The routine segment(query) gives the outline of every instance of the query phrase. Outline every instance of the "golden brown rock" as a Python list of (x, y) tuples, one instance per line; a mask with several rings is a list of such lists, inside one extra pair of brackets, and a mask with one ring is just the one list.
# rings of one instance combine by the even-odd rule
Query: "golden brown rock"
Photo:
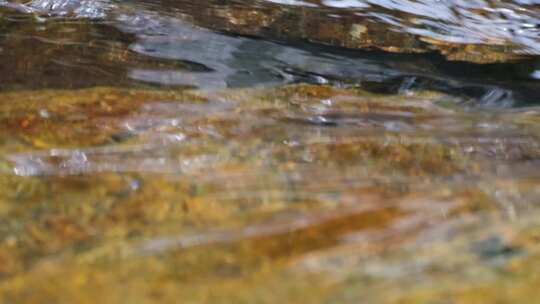
[[(396, 303), (438, 300), (450, 291), (455, 301), (466, 303), (472, 299), (517, 300), (534, 293), (535, 277), (527, 271), (537, 248), (537, 179), (534, 168), (538, 153), (535, 110), (472, 115), (456, 107), (448, 107), (449, 97), (429, 92), (390, 97), (367, 93), (357, 88), (297, 85), (265, 89), (209, 91), (188, 91), (105, 88), (0, 93), (0, 124), (5, 125), (0, 141), (10, 143), (1, 149), (0, 202), (0, 299), (5, 302), (116, 303), (127, 301), (142, 303), (192, 303), (358, 302)], [(87, 119), (64, 126), (68, 116), (83, 116)], [(509, 293), (480, 293), (505, 287)], [(523, 217), (519, 222), (505, 221), (509, 218)], [(507, 278), (499, 269), (515, 274)], [(476, 283), (464, 289), (462, 282)], [(438, 288), (429, 287), (436, 280)]]

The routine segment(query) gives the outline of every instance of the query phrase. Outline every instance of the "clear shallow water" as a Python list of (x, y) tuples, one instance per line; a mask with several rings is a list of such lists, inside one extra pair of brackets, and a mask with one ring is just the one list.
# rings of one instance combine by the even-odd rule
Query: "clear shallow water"
[[(505, 7), (533, 17), (534, 3), (434, 2), (287, 1), (240, 2), (136, 1), (34, 1), (28, 4), (2, 2), (0, 27), (0, 299), (7, 303), (178, 303), (180, 298), (185, 303), (468, 303), (523, 303), (538, 296), (538, 161), (540, 156), (537, 59), (533, 56), (514, 61), (515, 50), (526, 48), (516, 43), (494, 61), (480, 65), (477, 54), (469, 61), (456, 61), (439, 47), (414, 49), (391, 37), (392, 49), (367, 47), (357, 51), (338, 35), (335, 41), (325, 41), (328, 34), (294, 30), (300, 11), (307, 25), (364, 15), (383, 30), (387, 24), (377, 19), (384, 12), (405, 19), (388, 30), (439, 39), (403, 22), (414, 13), (419, 25), (428, 5), (436, 8), (438, 26), (447, 28), (465, 22), (456, 34), (475, 33), (459, 43), (487, 44), (470, 48), (458, 43), (454, 49), (490, 56), (494, 44), (473, 40), (485, 35), (468, 22), (522, 25), (520, 20), (478, 12)], [(344, 22), (340, 32), (348, 32), (352, 23), (362, 33), (356, 19)], [(522, 40), (529, 36), (528, 49), (534, 49), (533, 33), (524, 31)], [(464, 21), (456, 21), (467, 12), (478, 13)]]
[[(393, 93), (414, 88), (441, 91), (466, 98), (474, 98), (474, 102), (503, 107), (533, 102), (537, 91), (536, 69), (538, 65), (534, 58), (519, 62), (484, 65), (460, 62), (450, 62), (437, 55), (397, 54), (346, 50), (304, 43), (301, 39), (295, 44), (285, 45), (272, 41), (225, 35), (194, 26), (191, 22), (212, 28), (236, 32), (220, 22), (221, 10), (229, 8), (233, 14), (248, 8), (234, 5), (220, 7), (216, 4), (170, 3), (122, 3), (71, 1), (59, 1), (56, 7), (49, 1), (33, 1), (31, 6), (17, 7), (19, 11), (36, 11), (53, 16), (30, 22), (31, 16), (5, 10), (4, 55), (2, 88), (39, 88), (86, 87), (96, 85), (132, 85), (177, 86), (201, 88), (246, 87), (261, 85), (304, 82), (315, 83), (353, 83), (362, 85), (365, 89), (385, 93)], [(239, 30), (251, 29), (253, 34), (266, 35), (258, 23), (251, 26), (241, 26)], [(293, 34), (289, 38), (268, 33), (269, 38), (302, 39)], [(288, 6), (272, 8), (278, 12), (290, 10)], [(51, 56), (34, 56), (37, 51)], [(195, 15), (196, 12), (211, 12), (206, 15)], [(210, 24), (212, 20), (217, 20), (215, 25)], [(33, 66), (29, 72), (29, 63)]]

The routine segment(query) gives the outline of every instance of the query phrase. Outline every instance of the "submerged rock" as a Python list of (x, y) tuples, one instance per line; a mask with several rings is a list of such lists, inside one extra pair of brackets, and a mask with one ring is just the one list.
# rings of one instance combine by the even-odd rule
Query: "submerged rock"
[(373, 1), (369, 0), (353, 1), (281, 1), (253, 0), (241, 3), (210, 0), (195, 3), (191, 1), (171, 1), (163, 0), (156, 3), (143, 1), (137, 4), (115, 3), (110, 1), (52, 0), (2, 1), (20, 10), (58, 16), (68, 16), (84, 18), (103, 18), (111, 20), (128, 14), (137, 19), (137, 10), (148, 7), (165, 15), (173, 15), (207, 28), (228, 33), (291, 41), (307, 41), (352, 49), (371, 50), (375, 49), (399, 53), (415, 53), (438, 52), (448, 59), (478, 63), (509, 62), (533, 56), (540, 55), (539, 25), (540, 21), (537, 17), (539, 10), (537, 3), (511, 0), (501, 1), (479, 1), (475, 2), (426, 0), (422, 1)]
[(0, 38), (0, 90), (56, 88), (82, 88), (96, 86), (153, 86), (205, 88), (245, 87), (303, 82), (335, 85), (339, 86), (354, 83), (371, 92), (390, 94), (399, 94), (414, 90), (431, 90), (454, 95), (472, 107), (502, 108), (534, 103), (540, 90), (534, 77), (537, 63), (533, 60), (514, 63), (486, 65), (450, 62), (437, 56), (349, 51), (315, 45), (285, 45), (272, 41), (224, 35), (198, 27), (186, 21), (187, 17), (179, 12), (164, 14), (155, 6), (118, 7), (107, 19), (70, 18), (68, 14), (44, 19), (2, 8), (0, 12), (5, 17), (0, 25), (3, 34)]
[[(465, 111), (447, 95), (425, 91), (396, 96), (372, 94), (353, 86), (338, 88), (322, 85), (293, 85), (262, 89), (199, 91), (113, 88), (105, 87), (76, 90), (41, 90), (0, 93), (0, 261), (0, 301), (22, 303), (36, 302), (83, 303), (88, 302), (119, 303), (130, 299), (142, 303), (175, 303), (180, 298), (186, 303), (274, 302), (356, 303), (360, 300), (377, 303), (439, 299), (447, 291), (454, 291), (465, 282), (475, 282), (463, 290), (463, 300), (505, 283), (513, 291), (538, 282), (524, 270), (539, 248), (536, 239), (540, 148), (539, 109), (506, 111)], [(494, 299), (521, 299), (522, 294), (489, 294)], [(502, 273), (519, 274), (518, 282), (508, 281)], [(440, 282), (435, 290), (431, 282)]]
[[(267, 41), (218, 34), (191, 24), (232, 33), (318, 42), (353, 48), (379, 48), (399, 52), (439, 51), (452, 58), (479, 62), (492, 46), (511, 48), (483, 61), (507, 60), (522, 55), (525, 40), (483, 41), (487, 34), (502, 38), (496, 13), (478, 11), (480, 7), (518, 9), (508, 2), (375, 1), (302, 1), (206, 1), (166, 1), (108, 2), (106, 1), (11, 1), (9, 6), (42, 16), (10, 12), (0, 23), (0, 69), (0, 178), (0, 302), (4, 303), (317, 303), (526, 302), (537, 295), (540, 228), (540, 108), (534, 107), (507, 109), (521, 93), (536, 101), (537, 83), (528, 76), (537, 68), (531, 65), (479, 65), (432, 60), (432, 56), (404, 56), (349, 52), (347, 56), (321, 48), (298, 48)], [(472, 19), (453, 20), (470, 12), (496, 20), (493, 34), (478, 28), (464, 40), (448, 42), (456, 51), (447, 52), (436, 21), (444, 20), (458, 37)], [(432, 19), (408, 20), (410, 12), (429, 14), (425, 6), (434, 5), (439, 13), (453, 4), (461, 9)], [(257, 83), (273, 83), (273, 87), (230, 89), (225, 88)], [(434, 22), (427, 34), (414, 26)], [(194, 90), (212, 81), (211, 89)], [(534, 5), (533, 1), (518, 1), (524, 5)], [(382, 5), (394, 5), (390, 13)], [(147, 87), (153, 81), (162, 86)]]
[(306, 1), (302, 2), (256, 1), (244, 5), (223, 3), (219, 1), (207, 1), (202, 4), (188, 4), (184, 1), (161, 1), (164, 5), (174, 7), (187, 14), (197, 24), (217, 30), (239, 34), (290, 40), (304, 40), (353, 49), (376, 49), (398, 53), (438, 52), (450, 60), (468, 61), (478, 63), (488, 63), (512, 61), (521, 58), (540, 54), (538, 7), (535, 3), (526, 4), (515, 1), (481, 1), (473, 3), (463, 3), (463, 1), (439, 1), (435, 0), (421, 1), (376, 1), (364, 0), (362, 1)]

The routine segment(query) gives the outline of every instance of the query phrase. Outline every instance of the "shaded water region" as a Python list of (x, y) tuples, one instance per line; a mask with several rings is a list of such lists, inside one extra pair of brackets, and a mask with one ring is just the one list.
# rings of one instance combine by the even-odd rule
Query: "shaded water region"
[[(76, 21), (71, 18), (54, 18), (43, 21), (30, 21), (34, 17), (5, 11), (3, 53), (3, 88), (84, 87), (95, 85), (168, 85), (204, 88), (235, 87), (298, 82), (321, 83), (353, 83), (362, 85), (365, 89), (383, 93), (394, 93), (411, 89), (435, 90), (475, 99), (474, 101), (491, 105), (504, 106), (532, 102), (538, 91), (536, 77), (537, 60), (533, 58), (517, 63), (483, 65), (449, 62), (437, 55), (397, 55), (369, 52), (349, 51), (314, 45), (298, 44), (294, 46), (263, 40), (221, 35), (189, 24), (187, 20), (195, 18), (197, 24), (211, 23), (215, 16), (186, 17), (183, 10), (175, 16), (161, 11), (171, 4), (143, 5), (127, 8), (120, 7), (118, 13), (109, 12), (109, 19)], [(206, 11), (200, 7), (177, 5), (192, 12)], [(257, 29), (252, 26), (242, 26), (242, 29)], [(34, 56), (36, 51), (48, 56)], [(92, 2), (95, 6), (101, 2)]]
[(535, 1), (107, 1), (0, 1), (0, 280), (0, 303), (439, 303), (532, 303), (539, 297), (540, 234), (539, 207), (540, 122)]

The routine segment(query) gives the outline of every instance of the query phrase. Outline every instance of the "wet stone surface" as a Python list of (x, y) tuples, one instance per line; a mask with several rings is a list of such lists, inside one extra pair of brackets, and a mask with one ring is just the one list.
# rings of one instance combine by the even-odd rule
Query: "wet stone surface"
[[(368, 300), (395, 303), (408, 298), (441, 297), (434, 289), (422, 289), (429, 280), (440, 280), (443, 295), (461, 286), (466, 279), (482, 288), (495, 288), (504, 281), (512, 291), (514, 282), (506, 282), (509, 273), (524, 271), (513, 264), (534, 263), (535, 242), (526, 236), (538, 229), (535, 221), (538, 174), (534, 167), (540, 155), (534, 109), (506, 112), (467, 112), (447, 105), (453, 97), (427, 92), (394, 97), (367, 93), (354, 87), (338, 89), (327, 86), (299, 85), (268, 89), (205, 91), (97, 89), (15, 92), (1, 94), (2, 188), (1, 205), (1, 274), (0, 293), (5, 302), (27, 303), (42, 299), (64, 303), (89, 301), (91, 291), (104, 289), (102, 302), (113, 303), (129, 299), (151, 303), (173, 302), (181, 295), (188, 303), (246, 301), (294, 301), (311, 293), (313, 302)], [(371, 292), (391, 283), (391, 292)], [(514, 284), (535, 284), (525, 276)], [(206, 293), (207, 288), (215, 289), (215, 298)], [(412, 291), (404, 294), (402, 286), (410, 286)], [(476, 291), (463, 290), (465, 298)]]
[(398, 1), (348, 0), (321, 1), (317, 0), (295, 1), (254, 0), (248, 1), (220, 1), (212, 0), (195, 2), (191, 1), (139, 1), (133, 4), (127, 4), (106, 0), (93, 1), (75, 0), (33, 0), (29, 1), (3, 0), (0, 4), (22, 11), (55, 16), (101, 19), (122, 18), (132, 15), (137, 8), (149, 8), (164, 15), (174, 14), (204, 27), (231, 33), (292, 41), (299, 39), (353, 49), (380, 49), (391, 52), (410, 53), (439, 52), (450, 60), (469, 61), (479, 63), (505, 62), (540, 54), (538, 7), (537, 1), (518, 1), (514, 0), (496, 1), (486, 0), (469, 2), (426, 0), (418, 1), (402, 0)]
[(179, 303), (305, 303), (533, 303), (538, 296), (540, 245), (540, 118), (534, 1), (234, 1), (0, 1), (0, 270), (0, 303)]

